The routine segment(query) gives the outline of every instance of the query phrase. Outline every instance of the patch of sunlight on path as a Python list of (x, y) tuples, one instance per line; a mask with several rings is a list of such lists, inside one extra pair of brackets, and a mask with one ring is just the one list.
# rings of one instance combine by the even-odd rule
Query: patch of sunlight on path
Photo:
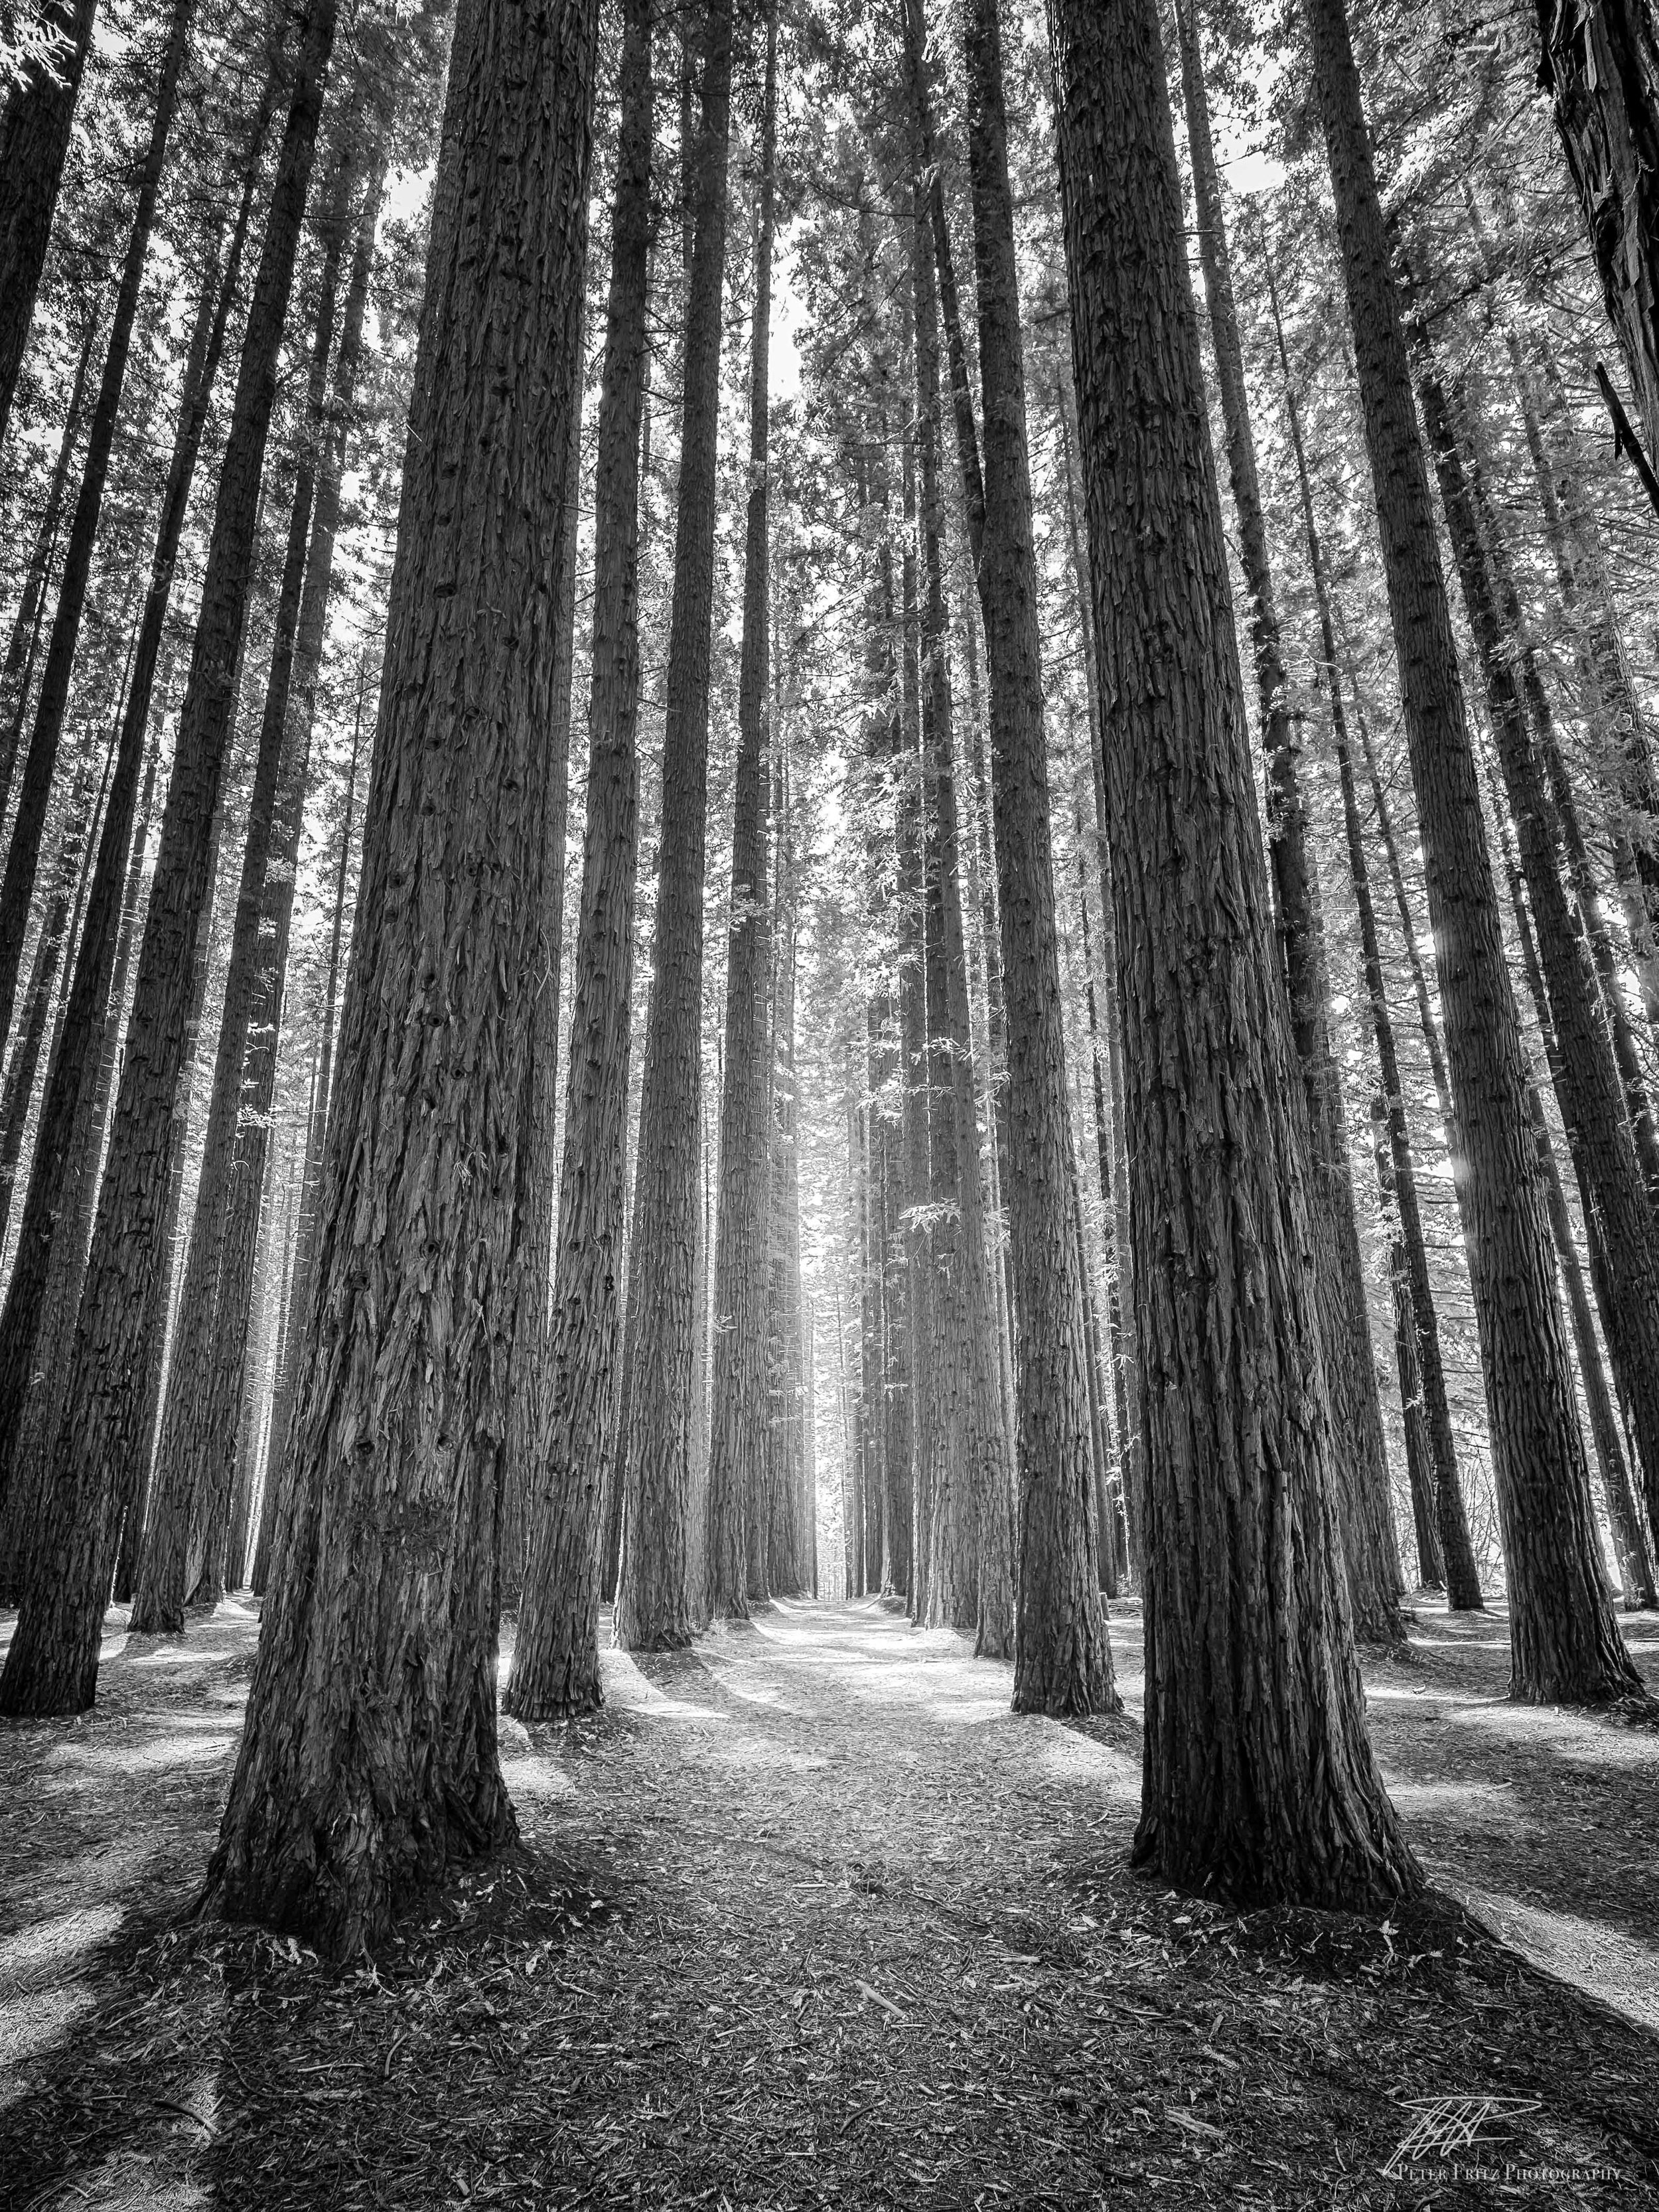
[(1512, 1897), (1462, 1881), (1441, 1869), (1437, 1878), (1489, 1931), (1545, 1972), (1598, 1999), (1649, 2032), (1659, 2032), (1659, 1951), (1605, 1923), (1522, 1904)]

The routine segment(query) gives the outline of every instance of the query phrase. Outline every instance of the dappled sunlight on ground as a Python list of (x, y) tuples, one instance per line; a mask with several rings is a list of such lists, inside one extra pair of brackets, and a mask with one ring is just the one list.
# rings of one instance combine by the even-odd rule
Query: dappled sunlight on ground
[(787, 1601), (661, 1656), (616, 1651), (600, 1620), (604, 1711), (556, 1728), (501, 1719), (501, 1758), (529, 1856), (483, 1863), (410, 1920), (373, 1972), (327, 1973), (297, 1943), (178, 1919), (200, 1879), (237, 1741), (258, 1616), (240, 1601), (174, 1638), (125, 1640), (112, 1613), (97, 1710), (81, 1719), (0, 1730), (16, 1845), (0, 1866), (0, 2174), (26, 2171), (33, 2212), (290, 2206), (297, 2212), (434, 2212), (463, 2205), (829, 2207), (1022, 2212), (1025, 2203), (1357, 2205), (1401, 2132), (1395, 2096), (1498, 2087), (1534, 2100), (1534, 2151), (1617, 2170), (1571, 2201), (1620, 2205), (1659, 2144), (1659, 1905), (1654, 1856), (1656, 1737), (1598, 1717), (1509, 1705), (1504, 1616), (1452, 1624), (1422, 1604), (1406, 1656), (1367, 1656), (1369, 1712), (1385, 1775), (1425, 1867), (1516, 1949), (1615, 2010), (1591, 2012), (1438, 1906), (1375, 1921), (1231, 1913), (1162, 1891), (1127, 1872), (1141, 1784), (1139, 1607), (1109, 1608), (1121, 1716), (1061, 1722), (1010, 1711), (1011, 1671), (952, 1630), (917, 1632), (888, 1600), (839, 1607)]

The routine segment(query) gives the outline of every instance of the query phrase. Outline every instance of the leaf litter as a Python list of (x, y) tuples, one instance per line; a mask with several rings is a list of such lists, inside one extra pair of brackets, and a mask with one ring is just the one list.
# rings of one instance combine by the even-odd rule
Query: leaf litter
[[(407, 1920), (373, 1966), (330, 1969), (294, 1939), (179, 1918), (200, 1877), (234, 1753), (256, 1615), (235, 1601), (179, 1639), (137, 1640), (107, 1660), (94, 1713), (0, 1736), (9, 1814), (0, 1978), (0, 2203), (33, 2208), (591, 2206), (1084, 2207), (1115, 2202), (1259, 2206), (1659, 2202), (1659, 2042), (1644, 2023), (1541, 1972), (1442, 1890), (1384, 1918), (1282, 1911), (1240, 1914), (1164, 1891), (1127, 1868), (1139, 1796), (1139, 1735), (1133, 1717), (1062, 1724), (1006, 1712), (1006, 1671), (874, 1600), (842, 1608), (786, 1603), (665, 1657), (608, 1656), (606, 1711), (567, 1728), (505, 1731), (526, 1848), (476, 1866)], [(1541, 1717), (1504, 1704), (1502, 1653), (1426, 1613), (1411, 1663), (1368, 1660), (1372, 1716), (1387, 1773), (1431, 1872), (1534, 1921), (1592, 1925), (1655, 1976), (1653, 1741), (1589, 1716)], [(1426, 2097), (1515, 2099), (1525, 2109), (1490, 2154), (1563, 2179), (1402, 2182), (1382, 2172)], [(1136, 1690), (1137, 1612), (1113, 1607), (1123, 1686)], [(1583, 1842), (1598, 1817), (1613, 1829), (1598, 1857)]]

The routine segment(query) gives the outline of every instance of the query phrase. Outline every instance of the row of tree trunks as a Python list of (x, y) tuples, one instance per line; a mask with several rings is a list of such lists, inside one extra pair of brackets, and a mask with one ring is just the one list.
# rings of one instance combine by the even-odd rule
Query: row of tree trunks
[(1525, 1097), (1526, 1073), (1490, 860), (1386, 229), (1343, 0), (1304, 0), (1316, 88), (1329, 157), (1425, 866), (1459, 1139), (1464, 1152), (1464, 1215), (1511, 1605), (1512, 1686), (1519, 1697), (1588, 1702), (1627, 1693), (1638, 1682), (1601, 1594), (1585, 1519), (1589, 1482), (1553, 1277), (1553, 1257)]
[(139, 1488), (138, 1429), (144, 1398), (144, 1352), (154, 1328), (164, 1260), (161, 1235), (174, 1144), (173, 1106), (190, 1021), (197, 927), (210, 888), (212, 836), (246, 618), (265, 446), (336, 18), (335, 0), (312, 0), (303, 23), (218, 487), (202, 597), (129, 1028), (128, 1048), (55, 1437), (46, 1458), (41, 1529), (30, 1580), (0, 1688), (0, 1710), (20, 1714), (83, 1710), (94, 1695), (101, 1623), (123, 1523)]
[(977, 574), (986, 634), (1000, 951), (1008, 1048), (1008, 1206), (1013, 1293), (1019, 1500), (1018, 1586), (1013, 1701), (1016, 1710), (1063, 1713), (1112, 1710), (1118, 1704), (1099, 1593), (1082, 1292), (1072, 1218), (1076, 1179), (1060, 1009), (1036, 570), (1000, 32), (994, 0), (974, 0), (963, 20), (984, 459), (984, 537)]
[[(149, 241), (155, 224), (161, 174), (194, 14), (194, 0), (175, 0), (157, 84), (148, 147), (138, 173), (136, 201), (62, 573), (29, 747), (24, 763), (12, 836), (0, 888), (0, 1036), (9, 1027), (40, 842), (67, 710), (97, 532), (107, 479)], [(4, 392), (4, 337), (0, 331), (0, 393)]]
[(242, 852), (201, 1166), (169, 1352), (167, 1383), (159, 1427), (155, 1477), (131, 1616), (133, 1632), (178, 1632), (204, 1564), (198, 1547), (216, 1469), (213, 1365), (232, 1212), (232, 1190), (245, 1061), (259, 975), (263, 899), (283, 769), (289, 695), (317, 481), (322, 416), (334, 343), (350, 179), (349, 162), (337, 149), (319, 236), (323, 255), (305, 391), (298, 413), (294, 485)]
[[(1285, 351), (1275, 281), (1269, 269), (1269, 291), (1310, 570), (1314, 582), (1352, 886), (1359, 921), (1362, 972), (1376, 1051), (1388, 1149), (1378, 1159), (1385, 1194), (1398, 1212), (1404, 1281), (1394, 1294), (1406, 1329), (1396, 1350), (1407, 1421), (1420, 1387), (1420, 1413), (1428, 1459), (1432, 1512), (1425, 1516), (1413, 1494), (1419, 1529), (1419, 1566), (1427, 1586), (1444, 1585), (1452, 1609), (1479, 1609), (1482, 1599), (1462, 1491), (1403, 1087), (1387, 994), (1337, 653), (1330, 592), (1316, 521), (1297, 403)], [(1374, 793), (1380, 809), (1383, 799), (1372, 765)], [(1384, 817), (1384, 832), (1391, 854), (1395, 846)], [(1403, 878), (1396, 886), (1404, 902)]]
[(1194, 0), (1184, 0), (1177, 13), (1189, 150), (1198, 209), (1200, 256), (1224, 421), (1228, 460), (1247, 589), (1267, 773), (1269, 862), (1291, 1030), (1306, 1097), (1312, 1169), (1310, 1193), (1321, 1284), (1317, 1309), (1335, 1438), (1345, 1557), (1356, 1633), (1370, 1641), (1398, 1642), (1402, 1635), (1398, 1607), (1401, 1575), (1389, 1498), (1388, 1472), (1348, 1158), (1346, 1118), (1330, 1032), (1329, 987), (1323, 927), (1297, 759), (1301, 740), (1291, 709), (1260, 490), (1218, 169), (1212, 143)]

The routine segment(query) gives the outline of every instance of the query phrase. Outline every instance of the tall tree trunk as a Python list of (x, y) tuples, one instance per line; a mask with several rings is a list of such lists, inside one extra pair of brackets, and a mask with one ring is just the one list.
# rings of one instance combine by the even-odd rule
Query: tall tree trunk
[(721, 307), (726, 240), (732, 31), (732, 0), (708, 0), (704, 10), (702, 106), (694, 193), (696, 234), (687, 308), (678, 508), (665, 697), (662, 807), (650, 1012), (647, 1036), (630, 1261), (638, 1301), (637, 1346), (622, 1452), (625, 1527), (614, 1623), (617, 1642), (632, 1649), (673, 1649), (690, 1641), (685, 1596), (686, 1431), (695, 1329), (692, 1295), (701, 1085), (701, 1038), (709, 680), (712, 625)]
[(927, 237), (915, 239), (912, 261), (916, 345), (922, 570), (922, 717), (929, 1041), (941, 1065), (931, 1072), (933, 1203), (939, 1211), (935, 1235), (945, 1242), (939, 1294), (950, 1326), (940, 1352), (953, 1363), (967, 1463), (948, 1477), (962, 1495), (959, 1509), (940, 1516), (941, 1546), (933, 1572), (933, 1620), (972, 1621), (979, 1656), (1012, 1657), (1014, 1631), (1012, 1477), (1000, 1391), (995, 1291), (981, 1194), (975, 1079), (963, 908), (948, 617), (944, 584), (944, 517), (939, 446), (942, 400), (935, 267)]
[(769, 338), (775, 222), (776, 18), (767, 8), (750, 355), (750, 440), (732, 845), (731, 921), (728, 939), (716, 1230), (708, 1524), (710, 1602), (716, 1617), (746, 1617), (749, 1548), (763, 1495), (768, 1425), (764, 1332), (769, 1162), (766, 988), (769, 964), (766, 859), (769, 838), (767, 736), (769, 607)]
[(1540, 40), (1540, 82), (1552, 96), (1558, 132), (1577, 190), (1608, 316), (1624, 354), (1642, 422), (1650, 463), (1659, 454), (1659, 40), (1644, 0), (1597, 0), (1594, 7), (1571, 9), (1556, 0), (1535, 0)]
[(67, 951), (72, 958), (74, 935), (70, 919), (85, 854), (96, 826), (96, 807), (90, 802), (90, 757), (82, 757), (69, 796), (58, 860), (39, 927), (21, 1018), (15, 1035), (0, 1101), (0, 1249), (3, 1249), (13, 1194), (59, 966)]
[(329, 1117), (321, 1242), (295, 1414), (295, 1445), (240, 1756), (207, 1885), (225, 1913), (300, 1933), (337, 1959), (374, 1947), (402, 1899), (463, 1857), (508, 1842), (515, 1832), (497, 1758), (495, 1537), (517, 1267), (514, 1203), (524, 1060), (531, 1042), (550, 714), (585, 264), (597, 4), (570, 0), (534, 18), (500, 0), (468, 0), (451, 60), (364, 844), (363, 926), (348, 979), (337, 1091)]
[(1602, 1596), (1584, 1518), (1589, 1482), (1556, 1291), (1547, 1221), (1536, 1177), (1518, 1023), (1507, 965), (1394, 279), (1344, 0), (1304, 0), (1331, 170), (1418, 811), (1460, 1141), (1465, 1149), (1465, 1219), (1498, 1501), (1510, 1583), (1512, 1692), (1530, 1700), (1591, 1700), (1626, 1692), (1637, 1681)]
[(298, 450), (287, 540), (273, 626), (272, 648), (253, 774), (195, 1208), (190, 1229), (157, 1443), (156, 1470), (130, 1625), (133, 1633), (179, 1632), (204, 1565), (196, 1543), (219, 1468), (223, 1423), (214, 1387), (215, 1350), (233, 1225), (238, 1127), (251, 1019), (259, 988), (264, 892), (277, 812), (279, 781), (287, 780), (292, 811), (294, 777), (283, 775), (295, 646), (303, 591), (344, 233), (349, 162), (338, 154), (321, 233), (323, 254), (307, 380), (296, 424)]
[(229, 729), (251, 574), (259, 487), (280, 349), (335, 23), (335, 0), (311, 0), (301, 41), (217, 492), (201, 605), (129, 1028), (128, 1049), (57, 1431), (48, 1459), (39, 1562), (0, 1683), (0, 1710), (17, 1714), (84, 1710), (94, 1693), (100, 1634), (120, 1530), (141, 1478), (136, 1433), (143, 1401), (143, 1358), (165, 1271), (161, 1235), (174, 1139), (173, 1105), (190, 1018), (197, 925), (210, 886), (211, 832)]
[[(0, 1036), (9, 1028), (18, 968), (27, 925), (40, 842), (67, 707), (91, 566), (149, 239), (155, 223), (161, 175), (194, 10), (194, 0), (175, 0), (157, 86), (148, 149), (139, 171), (136, 203), (58, 592), (49, 646), (0, 893)], [(0, 395), (10, 396), (5, 376), (3, 313), (0, 310)], [(3, 238), (4, 206), (0, 205), (0, 239)]]
[(1400, 1570), (1348, 1156), (1346, 1116), (1330, 1032), (1328, 971), (1317, 878), (1297, 759), (1301, 738), (1292, 715), (1281, 647), (1217, 165), (1214, 155), (1194, 0), (1177, 0), (1176, 10), (1190, 158), (1198, 210), (1200, 258), (1224, 422), (1228, 462), (1247, 591), (1267, 788), (1268, 856), (1292, 1035), (1307, 1099), (1312, 1173), (1310, 1189), (1321, 1285), (1317, 1310), (1334, 1432), (1344, 1552), (1356, 1633), (1364, 1640), (1400, 1641)]
[(601, 1702), (597, 1636), (599, 1473), (617, 1453), (619, 1289), (626, 1212), (627, 1128), (637, 833), (638, 575), (640, 453), (648, 296), (653, 89), (651, 0), (626, 0), (620, 81), (622, 111), (611, 232), (612, 249), (595, 484), (594, 603), (584, 854), (546, 1379), (547, 1416), (530, 1503), (527, 1565), (506, 1706), (523, 1719), (556, 1719), (594, 1709)]
[(8, 646), (0, 686), (0, 714), (5, 716), (3, 737), (0, 737), (0, 820), (5, 814), (27, 701), (32, 657), (38, 637), (50, 570), (56, 547), (70, 466), (83, 425), (82, 414), (86, 385), (100, 325), (98, 314), (89, 313), (63, 424), (58, 453)]
[(1167, 1880), (1232, 1897), (1364, 1909), (1420, 1888), (1422, 1880), (1382, 1787), (1367, 1736), (1341, 1558), (1334, 1437), (1322, 1370), (1305, 1114), (1269, 926), (1267, 893), (1157, 11), (1151, 0), (1127, 0), (1108, 18), (1083, 0), (1053, 0), (1049, 15), (1106, 767), (1125, 1053), (1137, 1321), (1143, 1370), (1147, 1678), (1143, 1806), (1134, 1856)]
[(1371, 1111), (1377, 1184), (1389, 1238), (1389, 1273), (1395, 1317), (1395, 1340), (1404, 1441), (1418, 1559), (1418, 1580), (1420, 1589), (1444, 1589), (1446, 1577), (1443, 1549), (1439, 1535), (1434, 1456), (1425, 1414), (1417, 1327), (1403, 1236), (1398, 1225), (1397, 1191), (1386, 1101), (1380, 1090), (1372, 1094)]
[(49, 68), (37, 59), (27, 80), (11, 91), (0, 121), (0, 448), (3, 446), (46, 252), (82, 78), (94, 28), (97, 0), (49, 0), (44, 11), (58, 41)]
[(579, 398), (571, 414), (567, 488), (568, 515), (558, 596), (553, 714), (544, 798), (544, 899), (536, 954), (535, 1014), (520, 1123), (519, 1226), (524, 1283), (515, 1317), (511, 1368), (510, 1407), (499, 1543), (502, 1607), (518, 1613), (527, 1560), (530, 1492), (545, 1428), (557, 1166), (558, 1055), (569, 784), (569, 756), (580, 493), (580, 391), (585, 387), (586, 301), (579, 339)]
[[(1351, 877), (1359, 921), (1362, 973), (1377, 1054), (1389, 1158), (1385, 1192), (1398, 1209), (1406, 1289), (1414, 1341), (1401, 1367), (1402, 1404), (1406, 1400), (1407, 1372), (1421, 1380), (1422, 1414), (1432, 1471), (1437, 1541), (1419, 1550), (1441, 1563), (1452, 1610), (1480, 1609), (1482, 1600), (1461, 1486), (1395, 1038), (1387, 994), (1340, 678), (1329, 589), (1316, 519), (1299, 413), (1284, 341), (1275, 280), (1269, 266), (1268, 284), (1310, 564), (1314, 583), (1331, 718), (1332, 743), (1338, 765)], [(1426, 992), (1417, 958), (1397, 857), (1372, 761), (1373, 789), (1393, 864), (1424, 1014), (1427, 1019)], [(1449, 1117), (1450, 1099), (1442, 1098), (1443, 1111)]]
[(974, 0), (963, 24), (969, 88), (969, 156), (974, 210), (981, 409), (985, 441), (985, 526), (979, 580), (989, 668), (992, 775), (1012, 1137), (1007, 1189), (1014, 1294), (1019, 1534), (1014, 1709), (1060, 1714), (1112, 1710), (1119, 1704), (1098, 1590), (1085, 1333), (1072, 1209), (1075, 1176), (1060, 994), (1038, 614), (1000, 36), (994, 0)]

